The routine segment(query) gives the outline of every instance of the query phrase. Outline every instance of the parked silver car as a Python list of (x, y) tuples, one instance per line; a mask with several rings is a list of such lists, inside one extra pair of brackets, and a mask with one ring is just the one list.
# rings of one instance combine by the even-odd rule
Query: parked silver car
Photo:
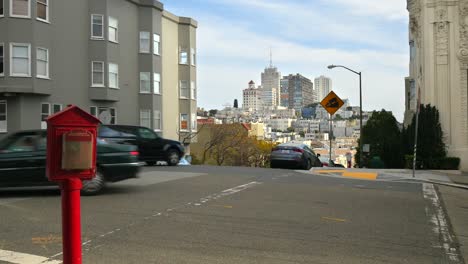
[(307, 170), (311, 169), (313, 167), (322, 167), (322, 164), (313, 150), (308, 147), (307, 145), (299, 143), (285, 143), (277, 146), (273, 149), (271, 154), (270, 161), (271, 168), (277, 168), (292, 167)]

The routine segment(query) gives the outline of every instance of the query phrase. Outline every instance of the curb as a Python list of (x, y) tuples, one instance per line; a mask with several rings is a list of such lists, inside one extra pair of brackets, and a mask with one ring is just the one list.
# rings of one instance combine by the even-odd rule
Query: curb
[(464, 189), (468, 190), (468, 185), (452, 183), (441, 182), (437, 181), (420, 179), (400, 179), (398, 180), (394, 180), (399, 182), (404, 181), (410, 181), (421, 182), (430, 183), (434, 184), (447, 186), (457, 188)]

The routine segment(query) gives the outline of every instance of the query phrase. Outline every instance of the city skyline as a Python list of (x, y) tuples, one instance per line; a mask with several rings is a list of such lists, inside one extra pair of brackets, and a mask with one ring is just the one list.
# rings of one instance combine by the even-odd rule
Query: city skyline
[(350, 99), (351, 103), (356, 106), (359, 102), (359, 84), (357, 76), (341, 69), (327, 70), (329, 64), (341, 64), (363, 73), (363, 110), (380, 110), (384, 108), (393, 112), (399, 121), (403, 121), (404, 109), (404, 79), (408, 74), (409, 49), (408, 40), (408, 14), (405, 0), (381, 0), (377, 6), (374, 1), (339, 0), (277, 1), (255, 0), (257, 1), (201, 0), (198, 1), (176, 1), (166, 2), (165, 6), (184, 16), (196, 17), (199, 22), (198, 39), (199, 76), (198, 80), (199, 94), (198, 106), (206, 108), (221, 108), (223, 104), (242, 98), (242, 91), (250, 79), (260, 84), (260, 72), (269, 65), (271, 47), (273, 54), (273, 63), (284, 76), (299, 73), (310, 79), (323, 75), (332, 78), (335, 92), (341, 97)]

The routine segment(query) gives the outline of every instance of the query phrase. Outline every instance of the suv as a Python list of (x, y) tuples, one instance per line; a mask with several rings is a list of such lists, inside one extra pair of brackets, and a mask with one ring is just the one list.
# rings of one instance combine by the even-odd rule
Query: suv
[(145, 162), (149, 165), (155, 165), (159, 161), (166, 161), (171, 166), (176, 166), (185, 153), (185, 149), (180, 142), (159, 137), (154, 131), (148, 128), (144, 127), (124, 125), (101, 125), (98, 130), (98, 137), (107, 141), (122, 144), (129, 144), (138, 146), (139, 150), (139, 159)]

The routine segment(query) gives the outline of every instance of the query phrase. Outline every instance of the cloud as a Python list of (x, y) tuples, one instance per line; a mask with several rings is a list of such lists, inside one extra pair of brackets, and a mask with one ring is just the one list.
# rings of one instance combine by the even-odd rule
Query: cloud
[(408, 13), (406, 9), (406, 0), (323, 0), (325, 1), (341, 5), (354, 14), (367, 17), (371, 16), (376, 17), (382, 17), (386, 19), (393, 20), (398, 20), (407, 21), (408, 17)]

